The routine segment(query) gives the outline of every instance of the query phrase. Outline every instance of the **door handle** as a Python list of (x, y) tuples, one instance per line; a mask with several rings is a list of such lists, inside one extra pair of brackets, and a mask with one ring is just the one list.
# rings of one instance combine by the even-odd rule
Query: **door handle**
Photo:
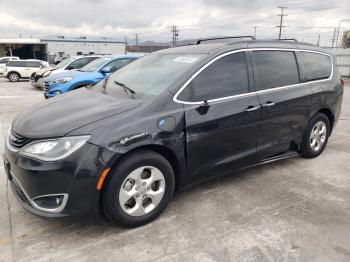
[(252, 112), (257, 110), (261, 108), (261, 106), (259, 105), (257, 106), (250, 106), (243, 111), (248, 112)]
[(265, 103), (264, 102), (263, 107), (271, 107), (275, 105), (276, 104), (270, 101), (269, 101)]

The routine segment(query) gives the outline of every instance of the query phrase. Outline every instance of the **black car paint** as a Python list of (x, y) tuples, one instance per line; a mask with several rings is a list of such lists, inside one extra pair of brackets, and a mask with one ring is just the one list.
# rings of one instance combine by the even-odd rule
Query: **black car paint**
[[(182, 188), (199, 181), (259, 163), (269, 157), (290, 149), (291, 141), (299, 145), (307, 122), (319, 109), (330, 114), (334, 123), (339, 118), (342, 95), (340, 80), (335, 77), (327, 81), (301, 84), (297, 87), (279, 92), (255, 93), (254, 80), (251, 67), (249, 77), (252, 95), (201, 105), (188, 105), (174, 102), (173, 97), (182, 85), (204, 64), (220, 54), (233, 50), (253, 47), (286, 48), (298, 49), (298, 46), (286, 43), (264, 43), (250, 44), (245, 42), (234, 45), (224, 45), (207, 52), (208, 56), (167, 90), (154, 99), (149, 101), (126, 99), (116, 99), (92, 89), (80, 89), (47, 101), (29, 111), (18, 116), (13, 123), (13, 127), (16, 132), (33, 139), (43, 139), (63, 136), (92, 135), (87, 144), (67, 158), (53, 163), (23, 157), (5, 148), (5, 157), (10, 170), (29, 192), (30, 196), (66, 192), (70, 194), (66, 208), (61, 213), (53, 214), (34, 211), (27, 207), (30, 211), (46, 216), (56, 216), (80, 214), (95, 209), (99, 204), (99, 194), (96, 185), (101, 173), (105, 168), (114, 166), (127, 153), (140, 148), (146, 148), (163, 154), (173, 166), (178, 188)], [(165, 129), (159, 126), (159, 120), (172, 118), (171, 126)], [(245, 111), (250, 106), (260, 106), (260, 110), (249, 112)], [(273, 107), (263, 106), (270, 101), (277, 104)], [(333, 74), (338, 77), (336, 67)], [(198, 46), (197, 52), (200, 52), (202, 47)], [(176, 51), (181, 53), (181, 47)]]

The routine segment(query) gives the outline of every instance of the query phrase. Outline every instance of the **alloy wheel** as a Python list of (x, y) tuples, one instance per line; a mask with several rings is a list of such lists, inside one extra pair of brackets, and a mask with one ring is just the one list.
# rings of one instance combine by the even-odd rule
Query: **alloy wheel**
[(314, 126), (312, 129), (310, 136), (310, 146), (313, 151), (317, 152), (322, 149), (323, 146), (326, 140), (327, 132), (327, 128), (326, 124), (322, 121), (318, 121)]
[(149, 213), (157, 207), (163, 198), (165, 190), (165, 179), (163, 174), (158, 168), (151, 166), (143, 166), (136, 169), (129, 174), (123, 182), (119, 192), (119, 203), (121, 207), (124, 212), (131, 216), (142, 216)]

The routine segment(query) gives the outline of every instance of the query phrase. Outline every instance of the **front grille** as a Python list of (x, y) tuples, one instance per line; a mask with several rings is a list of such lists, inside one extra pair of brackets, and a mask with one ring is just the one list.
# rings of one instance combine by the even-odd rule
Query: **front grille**
[(47, 94), (48, 94), (49, 90), (49, 83), (45, 81), (44, 93)]
[(17, 133), (12, 129), (9, 136), (9, 142), (11, 146), (17, 149), (21, 148), (25, 145), (29, 143), (32, 139), (22, 136), (21, 135)]

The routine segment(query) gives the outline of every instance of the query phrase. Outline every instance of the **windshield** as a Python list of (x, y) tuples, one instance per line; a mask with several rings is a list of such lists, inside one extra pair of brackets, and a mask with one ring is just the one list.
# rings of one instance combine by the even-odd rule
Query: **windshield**
[(180, 76), (194, 66), (202, 58), (206, 56), (205, 54), (175, 54), (154, 53), (145, 56), (131, 63), (112, 74), (109, 78), (104, 92), (116, 97), (125, 97), (125, 93), (121, 87), (123, 85), (132, 90), (135, 98), (153, 97), (158, 95), (169, 88)]
[(98, 59), (97, 59), (86, 65), (80, 69), (80, 71), (89, 72), (95, 72), (100, 69), (101, 65), (102, 66), (110, 60), (113, 58), (109, 57), (103, 57)]
[(76, 59), (74, 58), (67, 58), (63, 60), (55, 66), (56, 69), (60, 69), (63, 68), (70, 63)]

